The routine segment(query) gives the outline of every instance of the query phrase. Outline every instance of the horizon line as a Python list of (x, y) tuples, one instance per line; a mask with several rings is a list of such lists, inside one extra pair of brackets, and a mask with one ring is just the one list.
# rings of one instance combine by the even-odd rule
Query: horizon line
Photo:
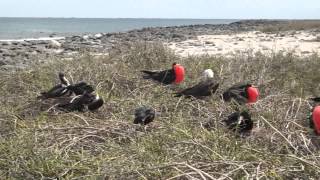
[(33, 16), (0, 16), (0, 18), (57, 18), (74, 19), (108, 19), (195, 19), (212, 20), (210, 19), (219, 20), (242, 20), (242, 19), (236, 18), (238, 19), (228, 18), (178, 18), (160, 17), (48, 17), (42, 16), (44, 17), (37, 16), (31, 17)]
[(172, 19), (190, 20), (320, 20), (320, 17), (319, 19), (315, 18), (290, 18), (292, 19), (284, 18), (178, 18), (160, 17), (41, 17), (37, 16), (33, 17), (24, 16), (26, 17), (20, 16), (0, 16), (0, 18), (35, 18), (33, 19), (40, 18), (38, 19), (44, 18), (48, 19), (52, 18), (52, 19), (56, 18), (63, 19), (170, 19), (168, 20)]

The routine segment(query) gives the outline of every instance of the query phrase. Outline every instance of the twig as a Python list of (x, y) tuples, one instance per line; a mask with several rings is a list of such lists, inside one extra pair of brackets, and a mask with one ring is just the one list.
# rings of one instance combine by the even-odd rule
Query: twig
[(202, 179), (206, 180), (205, 176), (206, 176), (211, 179), (216, 179), (210, 175), (209, 174), (205, 172), (190, 165), (186, 163), (185, 165), (191, 169), (197, 172), (202, 178)]
[(293, 146), (293, 145), (283, 134), (270, 123), (262, 116), (260, 116), (268, 125), (283, 137), (292, 148), (296, 151), (297, 151), (297, 148)]

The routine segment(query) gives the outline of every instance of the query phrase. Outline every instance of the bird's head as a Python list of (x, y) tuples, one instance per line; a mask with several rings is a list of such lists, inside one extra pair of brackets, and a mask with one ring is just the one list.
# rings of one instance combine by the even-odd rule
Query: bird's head
[(210, 79), (214, 77), (214, 71), (213, 73), (212, 69), (207, 69), (203, 71), (202, 76), (203, 79), (206, 80)]
[(65, 77), (64, 73), (60, 72), (59, 73), (58, 75), (61, 82), (63, 84), (67, 86), (71, 85), (70, 84), (69, 80)]

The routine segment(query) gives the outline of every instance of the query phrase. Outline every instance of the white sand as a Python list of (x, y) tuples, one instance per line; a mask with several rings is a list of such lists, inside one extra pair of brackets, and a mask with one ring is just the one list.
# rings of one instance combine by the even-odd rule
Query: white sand
[(175, 43), (167, 43), (167, 46), (172, 49), (178, 54), (182, 56), (195, 55), (221, 55), (226, 56), (234, 54), (238, 52), (246, 52), (250, 51), (254, 53), (259, 51), (263, 53), (272, 53), (281, 51), (288, 52), (292, 52), (296, 55), (302, 56), (311, 55), (312, 53), (316, 53), (320, 54), (320, 37), (318, 34), (318, 40), (316, 35), (309, 32), (303, 31), (292, 33), (287, 32), (282, 34), (268, 34), (255, 31), (250, 32), (228, 35), (208, 35), (198, 36), (196, 40), (189, 40), (181, 42)]

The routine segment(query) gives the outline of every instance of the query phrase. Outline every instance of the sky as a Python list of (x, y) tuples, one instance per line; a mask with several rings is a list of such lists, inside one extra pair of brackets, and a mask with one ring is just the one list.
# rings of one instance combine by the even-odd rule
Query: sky
[(223, 19), (320, 19), (320, 0), (0, 0), (0, 17), (76, 17), (99, 18), (196, 18)]

